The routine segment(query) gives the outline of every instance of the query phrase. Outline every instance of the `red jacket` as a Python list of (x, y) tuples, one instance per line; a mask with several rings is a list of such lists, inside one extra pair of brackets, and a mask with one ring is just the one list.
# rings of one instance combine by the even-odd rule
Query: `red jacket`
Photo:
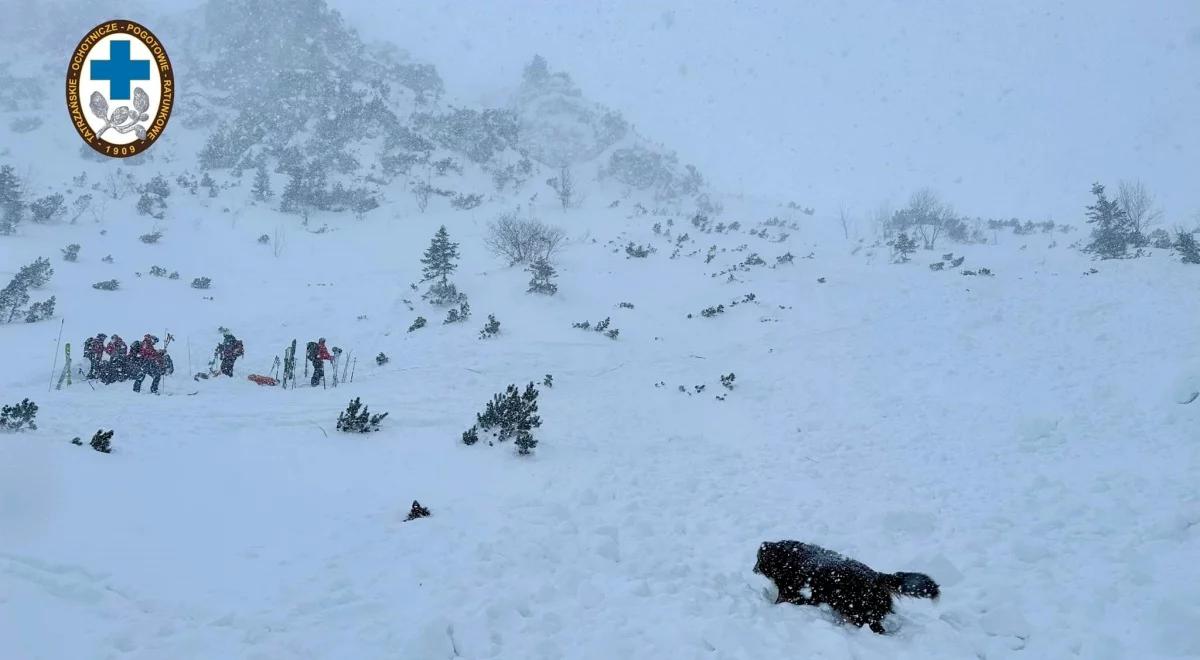
[(124, 357), (127, 351), (127, 347), (124, 341), (118, 336), (114, 335), (105, 348), (104, 352), (113, 357)]
[(317, 348), (317, 356), (318, 360), (323, 360), (332, 361), (333, 359), (332, 355), (328, 351), (325, 345), (318, 343)]
[(157, 349), (147, 340), (144, 339), (141, 343), (139, 356), (148, 361), (158, 363), (162, 362), (162, 353)]

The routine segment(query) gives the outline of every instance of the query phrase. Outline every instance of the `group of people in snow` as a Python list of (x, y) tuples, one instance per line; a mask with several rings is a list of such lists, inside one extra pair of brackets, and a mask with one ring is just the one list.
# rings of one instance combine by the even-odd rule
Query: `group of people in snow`
[[(133, 380), (133, 391), (140, 392), (145, 378), (151, 377), (150, 393), (158, 394), (162, 377), (174, 372), (173, 362), (166, 349), (173, 338), (169, 334), (161, 349), (157, 346), (159, 338), (148, 333), (128, 346), (120, 336), (101, 333), (84, 341), (84, 356), (89, 362), (87, 378), (109, 384)], [(244, 343), (231, 333), (225, 332), (220, 343), (215, 347), (210, 371), (196, 374), (197, 379), (223, 375), (232, 378), (236, 361), (245, 355)], [(306, 359), (312, 366), (311, 386), (318, 387), (324, 380), (324, 361), (333, 362), (336, 356), (326, 347), (326, 339), (322, 337), (317, 341), (307, 343)]]
[(84, 342), (84, 356), (89, 362), (88, 379), (96, 379), (105, 384), (133, 380), (133, 391), (140, 392), (147, 375), (151, 378), (150, 392), (157, 395), (162, 376), (173, 372), (173, 363), (166, 349), (171, 339), (170, 335), (161, 349), (157, 347), (158, 337), (148, 333), (128, 346), (120, 336), (115, 334), (110, 337), (101, 333)]

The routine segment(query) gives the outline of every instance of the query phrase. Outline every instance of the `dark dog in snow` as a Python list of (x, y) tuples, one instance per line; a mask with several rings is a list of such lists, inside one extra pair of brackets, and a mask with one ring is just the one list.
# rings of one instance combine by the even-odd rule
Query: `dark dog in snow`
[(780, 593), (775, 603), (785, 602), (818, 606), (826, 603), (844, 619), (858, 626), (868, 625), (875, 633), (885, 633), (881, 620), (893, 612), (893, 594), (935, 599), (939, 596), (939, 586), (928, 576), (921, 573), (900, 572), (889, 574), (877, 572), (864, 564), (818, 546), (794, 541), (785, 540), (776, 542), (765, 542), (760, 546), (753, 571), (772, 580)]

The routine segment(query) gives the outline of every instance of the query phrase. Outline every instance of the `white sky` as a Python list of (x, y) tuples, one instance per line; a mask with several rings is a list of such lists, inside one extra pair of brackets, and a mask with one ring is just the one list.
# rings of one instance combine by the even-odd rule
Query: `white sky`
[(720, 189), (793, 198), (829, 212), (842, 201), (859, 214), (886, 200), (902, 201), (915, 186), (932, 185), (965, 214), (1079, 220), (1093, 179), (1114, 186), (1119, 177), (1140, 177), (1156, 191), (1174, 223), (1200, 211), (1200, 0), (1062, 0), (991, 2), (961, 1), (834, 0), (665, 2), (661, 0), (598, 3), (579, 0), (404, 0), (390, 3), (332, 0), (366, 38), (391, 40), (438, 67), (451, 93), (463, 101), (499, 104), (535, 51), (571, 74), (590, 97), (622, 111), (645, 135), (662, 141), (701, 168)]

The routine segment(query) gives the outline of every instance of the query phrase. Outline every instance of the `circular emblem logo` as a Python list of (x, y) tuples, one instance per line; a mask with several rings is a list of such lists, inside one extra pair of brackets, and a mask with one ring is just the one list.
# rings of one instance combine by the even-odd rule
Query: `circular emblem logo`
[(174, 101), (174, 80), (172, 67), (164, 47), (152, 32), (138, 23), (124, 19), (107, 21), (90, 30), (77, 45), (69, 63), (66, 86), (67, 104), (72, 123), (82, 139), (101, 155), (122, 158), (143, 153), (161, 136), (166, 127)]

